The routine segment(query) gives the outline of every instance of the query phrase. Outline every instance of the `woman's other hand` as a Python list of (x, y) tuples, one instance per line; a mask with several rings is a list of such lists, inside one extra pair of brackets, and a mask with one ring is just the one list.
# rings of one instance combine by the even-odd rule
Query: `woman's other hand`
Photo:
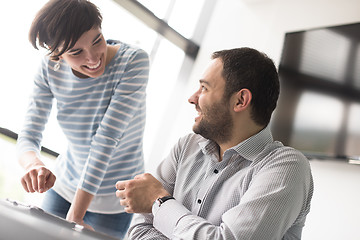
[(26, 192), (32, 192), (30, 193), (37, 192), (42, 193), (47, 191), (48, 190), (54, 185), (56, 178), (54, 174), (48, 169), (44, 166), (37, 166), (28, 170), (26, 174), (21, 178), (21, 181), (22, 185)]

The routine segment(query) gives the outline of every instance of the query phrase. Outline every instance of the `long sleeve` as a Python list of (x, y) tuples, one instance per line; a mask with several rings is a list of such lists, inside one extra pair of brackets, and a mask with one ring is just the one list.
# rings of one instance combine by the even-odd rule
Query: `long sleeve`
[(17, 145), (17, 154), (20, 155), (25, 152), (29, 151), (33, 151), (39, 154), (44, 129), (51, 111), (53, 100), (53, 96), (48, 83), (47, 66), (47, 58), (44, 58), (34, 80), (34, 88), (29, 100), (29, 104), (26, 112), (24, 124), (18, 138)]
[(144, 239), (149, 240), (164, 240), (169, 239), (159, 231), (153, 226), (153, 215), (151, 214), (135, 214), (132, 224), (128, 231), (128, 235), (129, 239), (140, 240)]
[[(92, 138), (89, 155), (84, 168), (82, 174), (78, 187), (92, 194), (96, 194), (99, 187), (103, 180), (108, 168), (110, 160), (116, 147), (121, 143), (125, 131), (129, 131), (128, 127), (130, 122), (136, 121), (137, 115), (145, 111), (146, 84), (147, 86), (149, 67), (148, 56), (144, 51), (139, 50), (127, 56), (122, 60), (121, 68), (117, 71), (122, 72), (121, 79), (112, 96), (108, 107), (95, 134)], [(143, 119), (138, 117), (139, 126), (141, 126)], [(134, 126), (131, 132), (137, 133)]]

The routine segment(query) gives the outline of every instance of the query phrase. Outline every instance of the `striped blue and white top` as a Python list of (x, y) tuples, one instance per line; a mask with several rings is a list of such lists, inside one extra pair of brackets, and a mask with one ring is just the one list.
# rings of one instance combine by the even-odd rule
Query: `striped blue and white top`
[(36, 76), (34, 89), (25, 119), (25, 124), (18, 138), (18, 144), (19, 154), (28, 151), (39, 152), (43, 131), (52, 107), (53, 98), (57, 104), (57, 120), (68, 141), (67, 151), (59, 156), (54, 172), (57, 178), (54, 188), (61, 196), (71, 202), (77, 187), (96, 196), (87, 210), (97, 212), (114, 213), (123, 211), (115, 195), (115, 184), (117, 180), (130, 179), (144, 170), (143, 155), (143, 134), (145, 125), (146, 107), (145, 100), (149, 69), (149, 59), (147, 53), (142, 50), (120, 42), (120, 47), (116, 54), (107, 66), (103, 75), (99, 77), (82, 79), (75, 76), (69, 66), (63, 60), (58, 71), (53, 70), (54, 62), (45, 57), (40, 70)]

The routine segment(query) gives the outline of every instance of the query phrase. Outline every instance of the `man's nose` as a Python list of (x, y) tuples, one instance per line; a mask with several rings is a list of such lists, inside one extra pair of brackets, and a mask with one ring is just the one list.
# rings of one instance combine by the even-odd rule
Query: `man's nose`
[(195, 106), (198, 102), (199, 95), (199, 91), (197, 91), (191, 96), (190, 97), (188, 100), (188, 102), (191, 104), (195, 104)]

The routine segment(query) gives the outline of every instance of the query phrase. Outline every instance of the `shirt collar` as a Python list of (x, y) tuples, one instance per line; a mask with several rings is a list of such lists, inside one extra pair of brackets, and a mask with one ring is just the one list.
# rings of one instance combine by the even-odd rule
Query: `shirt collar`
[[(265, 149), (267, 145), (273, 142), (273, 137), (271, 133), (269, 125), (268, 125), (258, 133), (254, 135), (243, 141), (237, 145), (227, 150), (226, 150), (224, 154), (231, 151), (232, 152), (234, 151), (241, 156), (248, 160), (252, 161)], [(199, 141), (199, 145), (202, 151), (206, 155), (212, 154), (216, 151), (218, 151), (218, 145), (214, 142), (212, 140), (204, 139), (204, 141)]]

